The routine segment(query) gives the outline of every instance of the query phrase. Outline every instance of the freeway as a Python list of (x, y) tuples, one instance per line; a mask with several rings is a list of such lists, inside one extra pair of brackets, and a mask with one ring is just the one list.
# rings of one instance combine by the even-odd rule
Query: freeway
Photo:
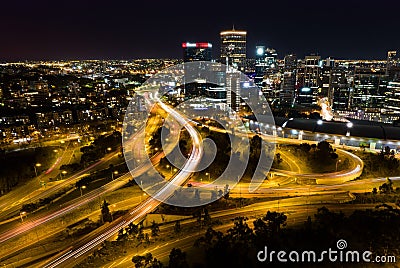
[[(148, 199), (128, 214), (118, 219), (112, 223), (104, 230), (100, 233), (95, 232), (87, 238), (61, 253), (47, 264), (45, 267), (55, 267), (61, 264), (64, 266), (70, 266), (77, 262), (81, 258), (100, 244), (105, 240), (111, 237), (122, 228), (132, 222), (139, 220), (158, 206), (162, 200), (165, 200), (171, 196), (176, 187), (184, 183), (190, 177), (191, 173), (199, 162), (202, 154), (201, 152), (200, 139), (201, 139), (195, 129), (185, 122), (181, 122), (185, 127), (189, 133), (193, 141), (193, 146), (191, 154), (184, 167), (172, 180), (157, 192), (153, 199), (151, 198)], [(158, 103), (163, 109), (167, 111), (177, 120), (185, 120), (175, 111), (160, 102)], [(337, 174), (338, 177), (344, 174)]]
[[(156, 166), (165, 155), (172, 151), (176, 144), (172, 142), (168, 142), (163, 151), (156, 154), (151, 158), (149, 162), (138, 165), (135, 169), (104, 185), (82, 196), (63, 204), (62, 207), (53, 209), (35, 217), (30, 217), (30, 219), (22, 224), (12, 229), (6, 231), (0, 234), (0, 242), (2, 243), (8, 240), (33, 229), (47, 222), (60, 217), (100, 197), (109, 192), (119, 189), (132, 179), (132, 177), (136, 177), (141, 175), (148, 171), (152, 166)], [(139, 142), (136, 141), (142, 136), (144, 136), (144, 129), (142, 128), (135, 133), (127, 143), (134, 146), (131, 148), (134, 153), (132, 157), (143, 155), (144, 153)], [(7, 248), (7, 252), (2, 252), (3, 258), (14, 252), (16, 248)], [(154, 132), (156, 129), (156, 124), (150, 124), (148, 131)], [(169, 125), (173, 134), (177, 128), (175, 124)], [(17, 248), (21, 249), (25, 246), (22, 245)]]
[[(301, 173), (299, 165), (293, 160), (289, 159), (290, 166), (295, 167), (298, 172), (292, 171), (283, 170), (275, 169), (271, 169), (272, 173), (283, 176), (293, 177), (297, 180), (305, 179), (308, 180), (314, 180), (318, 184), (336, 184), (345, 182), (353, 180), (361, 175), (364, 165), (363, 161), (357, 156), (351, 153), (341, 149), (336, 149), (338, 153), (344, 154), (351, 159), (353, 163), (351, 168), (335, 172), (327, 173), (307, 173)], [(259, 133), (260, 137), (266, 141), (277, 144), (300, 144), (306, 141), (301, 140), (294, 140), (289, 138), (285, 138)], [(211, 131), (225, 132), (226, 134), (226, 130), (211, 126), (207, 126)], [(251, 137), (258, 134), (251, 132), (246, 133), (238, 132), (237, 134), (243, 135), (247, 135)], [(310, 143), (316, 143), (315, 141)], [(267, 177), (268, 173), (265, 174)]]
[[(303, 223), (307, 218), (315, 213), (317, 209), (321, 207), (318, 198), (308, 200), (303, 198), (295, 200), (290, 199), (286, 202), (282, 199), (279, 207), (277, 201), (269, 201), (256, 204), (241, 208), (222, 211), (210, 212), (212, 220), (220, 220), (226, 224), (214, 226), (214, 230), (223, 232), (232, 227), (234, 222), (226, 223), (232, 219), (241, 216), (249, 218), (248, 224), (252, 228), (252, 220), (264, 216), (268, 210), (273, 211), (278, 210), (288, 216), (287, 223), (289, 226)], [(161, 243), (155, 243), (154, 245), (134, 253), (128, 252), (127, 256), (121, 257), (113, 260), (101, 267), (106, 268), (115, 268), (132, 267), (131, 258), (136, 255), (143, 255), (148, 252), (158, 259), (164, 261), (164, 263), (168, 261), (168, 256), (172, 248), (179, 248), (184, 251), (192, 249), (194, 245), (194, 241), (204, 235), (206, 228), (180, 237), (174, 237)], [(343, 205), (340, 207), (333, 205), (337, 202), (332, 201), (328, 203), (324, 202), (324, 206), (330, 210), (338, 212), (341, 211), (348, 214), (357, 209), (364, 209), (373, 208), (374, 204), (362, 205)], [(174, 224), (169, 224), (165, 226), (160, 226), (160, 236), (167, 238), (173, 232)], [(180, 221), (182, 229), (187, 225), (195, 223), (197, 219), (189, 219)], [(341, 197), (344, 202), (350, 199), (348, 195), (343, 194)], [(328, 195), (320, 200), (329, 200), (333, 195)], [(300, 206), (306, 204), (308, 206)]]
[[(0, 234), (0, 244), (21, 234), (31, 230), (38, 226), (62, 216), (96, 199), (109, 192), (113, 191), (122, 187), (134, 176), (138, 176), (146, 172), (152, 165), (156, 165), (164, 156), (164, 152), (160, 152), (152, 157), (148, 163), (141, 164), (130, 173), (129, 172), (110, 182), (94, 190), (89, 192), (82, 196), (68, 202), (58, 209), (49, 211), (44, 215), (32, 218), (21, 225), (19, 225), (15, 228), (6, 231)], [(56, 192), (64, 186), (65, 188), (65, 183), (71, 183), (78, 179), (81, 174), (89, 169), (94, 167), (114, 156), (118, 154), (114, 154), (104, 158), (100, 161), (73, 176), (64, 182), (50, 189), (45, 193), (40, 194), (35, 198), (42, 198), (43, 194), (47, 194)], [(175, 144), (169, 144), (166, 149), (166, 152), (171, 151)], [(144, 132), (143, 130), (138, 132), (135, 136), (140, 136)], [(5, 255), (4, 251), (2, 254)]]
[(154, 210), (162, 201), (167, 199), (172, 195), (179, 185), (184, 184), (188, 179), (199, 163), (203, 154), (202, 140), (200, 135), (195, 128), (188, 124), (188, 120), (184, 118), (177, 112), (160, 101), (158, 101), (159, 106), (166, 111), (178, 122), (185, 127), (192, 139), (192, 150), (183, 168), (152, 197), (147, 199), (138, 206), (125, 215), (117, 219), (101, 229), (101, 234), (99, 231), (91, 233), (76, 243), (72, 246), (63, 251), (47, 263), (44, 267), (53, 268), (61, 265), (64, 267), (71, 267), (86, 255), (107, 239), (111, 237), (121, 229), (128, 225), (129, 223), (138, 221), (143, 218), (146, 214)]
[[(78, 172), (66, 179), (58, 183), (51, 187), (37, 191), (31, 191), (36, 188), (29, 185), (25, 185), (21, 187), (17, 190), (11, 192), (9, 196), (9, 200), (2, 201), (2, 209), (0, 213), (0, 219), (4, 219), (10, 215), (14, 215), (20, 211), (24, 202), (29, 201), (29, 203), (33, 203), (52, 195), (63, 189), (65, 187), (74, 183), (81, 178), (81, 176), (100, 166), (118, 155), (118, 153), (110, 154), (104, 157), (100, 160), (94, 163), (83, 170)], [(51, 173), (45, 175), (50, 177)], [(60, 164), (64, 163), (60, 160)], [(32, 182), (36, 185), (38, 183)]]

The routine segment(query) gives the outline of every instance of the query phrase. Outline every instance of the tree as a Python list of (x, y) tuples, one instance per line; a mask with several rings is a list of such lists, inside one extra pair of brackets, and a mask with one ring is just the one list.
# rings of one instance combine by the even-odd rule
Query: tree
[(319, 152), (322, 156), (326, 156), (333, 152), (332, 146), (326, 141), (322, 141), (318, 143), (317, 147), (319, 151)]
[(101, 212), (102, 220), (103, 224), (105, 222), (110, 222), (112, 221), (112, 217), (108, 206), (109, 206), (109, 204), (104, 198), (103, 204), (101, 206)]
[(145, 266), (144, 262), (145, 258), (144, 256), (136, 255), (132, 257), (132, 262), (134, 263), (135, 267), (136, 268), (140, 268), (145, 267)]
[(147, 244), (150, 244), (150, 238), (148, 233), (145, 233), (144, 238), (144, 239)]
[(177, 234), (181, 232), (181, 225), (179, 220), (177, 221), (176, 222), (174, 228), (174, 232)]
[(152, 237), (154, 237), (158, 236), (158, 233), (160, 229), (159, 230), (159, 225), (153, 220), (150, 229), (151, 227), (151, 233)]
[(202, 214), (201, 209), (197, 209), (194, 213), (193, 211), (193, 219), (194, 217), (197, 221), (197, 222), (201, 224), (202, 216)]
[(210, 225), (211, 223), (211, 216), (210, 216), (207, 208), (204, 208), (204, 213), (203, 217), (204, 225)]
[(335, 159), (339, 159), (337, 158), (339, 157), (337, 153), (331, 153), (330, 155), (332, 159), (337, 160)]
[(181, 249), (179, 249), (173, 248), (170, 253), (169, 256), (169, 267), (180, 268), (185, 268), (189, 267), (189, 266), (186, 259), (186, 253), (181, 251)]
[(303, 143), (299, 145), (300, 149), (306, 153), (308, 153), (311, 149), (311, 148), (310, 144), (306, 143)]
[(390, 155), (390, 152), (391, 150), (389, 146), (385, 146), (383, 152), (384, 155)]
[(132, 257), (132, 261), (135, 265), (136, 268), (143, 268), (147, 267), (156, 268), (162, 268), (163, 266), (161, 262), (155, 258), (154, 259), (151, 253), (147, 253), (144, 255), (136, 255)]
[(136, 236), (138, 232), (138, 226), (134, 224), (132, 222), (127, 226), (126, 231), (128, 234), (128, 235), (132, 236)]
[(138, 229), (138, 231), (137, 236), (136, 236), (139, 242), (141, 242), (144, 238), (143, 228), (143, 224), (141, 222)]
[(278, 164), (282, 162), (283, 160), (280, 153), (277, 153), (276, 156), (276, 160)]
[(120, 229), (118, 233), (117, 240), (118, 241), (126, 241), (128, 239), (128, 235), (126, 231), (124, 229)]
[(311, 144), (311, 148), (314, 152), (314, 154), (317, 147), (317, 145), (315, 144)]
[(282, 227), (286, 226), (286, 224), (287, 216), (282, 213), (276, 212), (272, 212), (268, 211), (266, 215), (263, 219), (263, 220), (267, 222), (267, 224), (270, 228), (273, 233), (278, 234), (281, 230)]
[(259, 157), (261, 152), (262, 144), (262, 140), (260, 136), (256, 135), (252, 137), (250, 141), (250, 159), (254, 160), (258, 160)]
[(393, 182), (388, 178), (386, 183), (382, 184), (379, 188), (380, 193), (385, 194), (389, 194), (393, 192), (394, 191), (393, 188)]
[(233, 220), (234, 222), (234, 226), (230, 229), (228, 231), (229, 238), (233, 241), (237, 242), (250, 243), (253, 239), (253, 231), (248, 225), (246, 221), (249, 219), (246, 217), (237, 217)]

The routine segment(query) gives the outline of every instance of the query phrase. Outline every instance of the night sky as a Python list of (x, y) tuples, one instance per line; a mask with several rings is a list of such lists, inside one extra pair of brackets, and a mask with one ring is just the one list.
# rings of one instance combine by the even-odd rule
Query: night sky
[(77, 59), (124, 59), (147, 58), (182, 58), (181, 42), (186, 41), (211, 42), (214, 46), (214, 56), (219, 56), (219, 31), (231, 28), (233, 23), (237, 29), (248, 30), (248, 57), (253, 57), (255, 44), (264, 44), (277, 50), (280, 58), (289, 53), (296, 53), (300, 57), (312, 53), (317, 53), (324, 57), (331, 56), (338, 59), (381, 59), (386, 58), (387, 50), (396, 49), (400, 50), (400, 1), (396, 0), (326, 0), (291, 1), (279, 0), (272, 1), (266, 0), (237, 2), (224, 0), (176, 1), (140, 1), (136, 0), (124, 1), (86, 0), (54, 1), (18, 1), (2, 1), (0, 15), (0, 60)]

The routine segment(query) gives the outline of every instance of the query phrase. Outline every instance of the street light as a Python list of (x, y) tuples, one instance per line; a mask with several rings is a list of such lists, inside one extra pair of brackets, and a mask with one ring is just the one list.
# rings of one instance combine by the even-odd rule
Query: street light
[(27, 212), (24, 211), (20, 212), (21, 223), (22, 221), (23, 223), (23, 217), (26, 213)]
[(40, 167), (42, 165), (40, 163), (36, 163), (34, 166), (35, 173), (36, 177), (38, 176), (37, 171), (37, 167)]
[(338, 165), (341, 161), (341, 160), (337, 160), (339, 161), (336, 161), (336, 173), (338, 169)]
[(208, 172), (204, 174), (207, 176), (208, 176), (208, 180), (210, 181), (210, 172), (209, 174)]
[(63, 176), (61, 176), (63, 180), (64, 178), (65, 180), (65, 176), (67, 173), (67, 171), (64, 170), (61, 172)]
[[(280, 202), (279, 195), (279, 190), (278, 192), (278, 214), (279, 212), (279, 207), (280, 203), (279, 202)], [(280, 186), (280, 184), (278, 183), (279, 188)]]
[(166, 165), (167, 170), (169, 168), (170, 168), (170, 172), (172, 176), (172, 166), (168, 165)]
[(117, 175), (118, 173), (118, 171), (114, 171), (113, 173), (112, 171), (112, 180), (114, 180), (114, 175)]
[(84, 185), (80, 187), (80, 192), (82, 197), (83, 195), (82, 189), (86, 189), (86, 186)]

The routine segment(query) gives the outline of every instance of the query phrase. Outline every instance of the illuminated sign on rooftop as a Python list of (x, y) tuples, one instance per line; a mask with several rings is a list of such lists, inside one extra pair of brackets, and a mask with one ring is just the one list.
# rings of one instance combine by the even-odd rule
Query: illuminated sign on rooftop
[(206, 43), (202, 42), (200, 43), (196, 43), (184, 42), (186, 43), (182, 43), (182, 48), (212, 48), (212, 44), (210, 43)]

